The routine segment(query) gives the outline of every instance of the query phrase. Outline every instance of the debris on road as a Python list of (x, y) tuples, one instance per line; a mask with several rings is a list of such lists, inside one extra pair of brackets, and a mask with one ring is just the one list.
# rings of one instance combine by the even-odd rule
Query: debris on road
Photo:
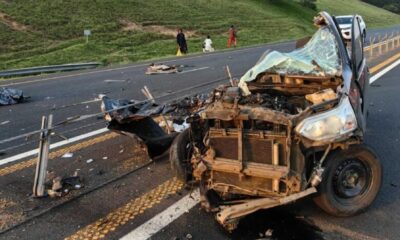
[(156, 74), (163, 74), (176, 73), (180, 71), (176, 66), (171, 66), (163, 64), (158, 64), (152, 63), (146, 70), (145, 74), (149, 75)]
[(66, 177), (62, 178), (58, 176), (54, 178), (52, 182), (53, 182), (51, 189), (47, 189), (47, 194), (51, 197), (61, 197), (66, 194), (70, 192), (72, 190), (77, 190), (81, 189), (84, 185), (83, 186), (82, 179), (78, 176)]
[(6, 88), (0, 88), (0, 106), (5, 105), (11, 105), (21, 103), (30, 97), (28, 97), (24, 96), (23, 91), (18, 89)]
[(65, 153), (63, 156), (62, 154), (62, 158), (69, 158), (73, 157), (73, 153)]
[(193, 238), (191, 234), (189, 233), (187, 234), (186, 235), (186, 239), (190, 239), (189, 240)]
[(55, 177), (53, 180), (53, 184), (51, 190), (56, 192), (60, 190), (61, 188), (62, 190), (62, 182), (61, 184), (62, 178), (60, 177)]
[(90, 159), (86, 160), (86, 163), (92, 163), (93, 161), (93, 159)]
[[(108, 128), (112, 130), (131, 137), (135, 139), (139, 138), (147, 148), (150, 158), (160, 155), (168, 149), (172, 142), (179, 132), (189, 125), (185, 122), (186, 118), (194, 112), (204, 106), (208, 98), (208, 94), (201, 94), (181, 99), (165, 105), (158, 105), (151, 99), (147, 101), (125, 100), (113, 100), (103, 95), (102, 100), (101, 109), (105, 114), (105, 118), (108, 122)], [(159, 124), (162, 122), (172, 122), (176, 124), (176, 129), (169, 135)]]
[(265, 233), (266, 238), (267, 237), (271, 237), (273, 233), (273, 230), (272, 229), (268, 229)]

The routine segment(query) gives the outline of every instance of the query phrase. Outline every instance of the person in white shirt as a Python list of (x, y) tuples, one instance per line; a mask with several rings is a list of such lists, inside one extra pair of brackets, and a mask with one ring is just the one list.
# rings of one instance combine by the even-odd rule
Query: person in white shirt
[(203, 51), (204, 53), (209, 52), (214, 52), (214, 48), (212, 46), (213, 42), (212, 44), (212, 40), (211, 40), (209, 35), (208, 35), (203, 44)]

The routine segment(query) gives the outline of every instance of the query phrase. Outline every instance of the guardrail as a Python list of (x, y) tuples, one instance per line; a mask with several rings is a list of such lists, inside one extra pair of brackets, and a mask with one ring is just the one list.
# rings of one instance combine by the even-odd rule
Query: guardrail
[(390, 34), (381, 35), (370, 37), (370, 45), (364, 48), (364, 52), (369, 52), (370, 57), (374, 56), (374, 51), (377, 51), (377, 54), (380, 55), (384, 52), (389, 52), (387, 51), (392, 50), (400, 46), (400, 34), (399, 32), (395, 33), (393, 32)]
[(44, 73), (50, 73), (54, 72), (67, 71), (78, 70), (95, 68), (101, 65), (101, 63), (96, 62), (92, 62), (90, 63), (86, 63), (66, 64), (60, 65), (44, 66), (29, 68), (0, 71), (0, 77), (12, 77), (30, 75)]

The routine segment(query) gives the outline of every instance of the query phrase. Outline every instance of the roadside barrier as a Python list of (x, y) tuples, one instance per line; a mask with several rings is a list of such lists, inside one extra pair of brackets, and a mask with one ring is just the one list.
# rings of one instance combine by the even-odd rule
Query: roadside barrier
[(394, 49), (399, 47), (400, 45), (400, 32), (392, 32), (391, 34), (379, 35), (375, 35), (370, 37), (369, 40), (370, 45), (364, 48), (364, 52), (368, 52), (370, 57), (374, 56), (374, 54), (378, 55), (378, 56), (389, 51), (394, 50)]
[(4, 71), (0, 71), (0, 77), (12, 77), (29, 75), (45, 73), (59, 72), (66, 71), (80, 70), (87, 69), (95, 68), (101, 65), (102, 64), (95, 62), (91, 62), (93, 63), (84, 63), (68, 64), (60, 65), (44, 66), (28, 68), (18, 69), (8, 70)]

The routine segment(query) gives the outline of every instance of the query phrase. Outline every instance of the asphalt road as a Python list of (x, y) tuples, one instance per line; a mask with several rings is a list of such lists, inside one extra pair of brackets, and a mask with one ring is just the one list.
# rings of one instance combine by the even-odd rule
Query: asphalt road
[[(227, 81), (225, 76), (224, 67), (229, 64), (233, 76), (239, 77), (257, 61), (264, 51), (268, 50), (291, 51), (296, 43), (292, 42), (264, 45), (230, 51), (218, 52), (211, 54), (191, 56), (166, 60), (161, 62), (172, 65), (186, 65), (182, 73), (176, 74), (147, 76), (144, 72), (149, 63), (116, 66), (91, 70), (31, 77), (21, 79), (0, 81), (0, 87), (14, 87), (22, 90), (31, 97), (30, 102), (11, 106), (4, 106), (0, 108), (0, 140), (5, 139), (39, 129), (42, 116), (52, 113), (56, 122), (62, 121), (72, 116), (96, 113), (100, 112), (99, 102), (94, 101), (99, 94), (107, 94), (110, 98), (131, 99), (145, 99), (140, 90), (145, 85), (149, 87), (155, 97), (163, 96), (179, 90), (188, 88), (209, 82), (213, 82), (213, 84), (186, 91), (160, 99), (161, 102), (190, 93), (207, 90), (216, 85), (215, 81), (219, 79), (221, 84)], [(57, 131), (68, 138), (100, 128), (105, 125), (103, 120), (95, 118), (64, 127)], [(0, 150), (19, 146), (18, 149), (3, 151), (9, 156), (16, 153), (29, 150), (37, 146), (37, 143), (20, 146), (23, 142), (19, 141), (0, 145)], [(400, 30), (400, 26), (383, 29), (372, 30), (367, 34), (371, 35), (389, 33)], [(39, 137), (35, 136), (30, 141), (35, 141)], [(110, 82), (106, 80), (117, 80)], [(57, 138), (52, 141), (59, 141)]]

